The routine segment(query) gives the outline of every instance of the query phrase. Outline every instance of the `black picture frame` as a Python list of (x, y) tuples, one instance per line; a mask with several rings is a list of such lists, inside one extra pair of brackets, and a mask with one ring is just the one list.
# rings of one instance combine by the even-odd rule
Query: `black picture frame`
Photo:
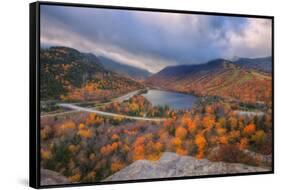
[[(30, 79), (29, 84), (30, 88), (29, 95), (29, 124), (30, 122), (29, 131), (29, 185), (34, 188), (43, 188), (66, 187), (81, 186), (96, 185), (117, 184), (128, 183), (145, 182), (188, 179), (221, 177), (240, 176), (251, 175), (270, 174), (274, 174), (274, 16), (273, 16), (242, 14), (229, 13), (207, 12), (196, 11), (161, 9), (152, 8), (130, 7), (122, 6), (100, 5), (69, 3), (38, 1), (30, 4), (29, 14), (30, 16), (29, 21), (30, 21), (29, 25), (30, 53)], [(272, 170), (264, 172), (257, 172), (233, 174), (205, 175), (202, 176), (174, 177), (169, 178), (145, 179), (122, 181), (103, 182), (83, 183), (59, 185), (52, 185), (44, 186), (40, 185), (40, 92), (40, 56), (39, 58), (40, 50), (40, 5), (50, 5), (63, 6), (78, 7), (99, 8), (123, 10), (151, 11), (156, 12), (179, 13), (183, 13), (199, 15), (207, 15), (228, 16), (237, 17), (260, 18), (270, 19), (272, 23), (272, 89), (272, 143)]]

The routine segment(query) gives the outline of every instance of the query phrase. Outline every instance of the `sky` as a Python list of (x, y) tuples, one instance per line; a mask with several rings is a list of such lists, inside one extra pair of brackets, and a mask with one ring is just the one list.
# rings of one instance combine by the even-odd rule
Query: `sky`
[(77, 49), (82, 52), (92, 53), (98, 56), (104, 56), (121, 63), (145, 69), (153, 73), (157, 72), (168, 66), (187, 64), (201, 64), (213, 59), (220, 58), (230, 59), (236, 56), (254, 58), (267, 56), (271, 56), (271, 28), (271, 20), (267, 19), (255, 18), (221, 16), (155, 12), (105, 9), (97, 8), (73, 7), (46, 5), (41, 5), (40, 35), (41, 47), (58, 46), (65, 46)]

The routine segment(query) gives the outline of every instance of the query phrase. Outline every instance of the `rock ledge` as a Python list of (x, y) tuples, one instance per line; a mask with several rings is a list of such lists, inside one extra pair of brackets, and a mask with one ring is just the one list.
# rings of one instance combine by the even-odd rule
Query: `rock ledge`
[(41, 182), (40, 180), (41, 185), (58, 185), (69, 184), (71, 183), (67, 178), (56, 172), (49, 170), (45, 169), (41, 169)]
[(270, 169), (250, 166), (243, 164), (234, 163), (216, 162), (212, 162), (206, 159), (197, 160), (196, 158), (189, 156), (180, 156), (175, 153), (165, 152), (162, 156), (158, 161), (138, 160), (125, 168), (106, 178), (104, 181), (111, 181), (132, 180), (141, 179), (162, 178), (173, 177), (194, 176), (207, 175), (224, 174), (247, 173), (255, 172), (270, 171)]

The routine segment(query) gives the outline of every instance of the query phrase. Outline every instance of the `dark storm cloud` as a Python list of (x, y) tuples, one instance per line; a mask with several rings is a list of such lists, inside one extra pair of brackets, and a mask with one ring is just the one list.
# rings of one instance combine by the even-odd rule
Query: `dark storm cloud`
[(268, 21), (263, 19), (250, 19), (238, 17), (225, 17), (198, 15), (177, 14), (118, 10), (68, 7), (46, 6), (41, 6), (41, 43), (51, 45), (61, 45), (70, 46), (79, 50), (107, 56), (117, 60), (125, 64), (129, 64), (150, 70), (150, 71), (155, 72), (168, 65), (201, 63), (214, 58), (238, 56), (254, 57), (267, 55), (271, 52), (270, 26)]

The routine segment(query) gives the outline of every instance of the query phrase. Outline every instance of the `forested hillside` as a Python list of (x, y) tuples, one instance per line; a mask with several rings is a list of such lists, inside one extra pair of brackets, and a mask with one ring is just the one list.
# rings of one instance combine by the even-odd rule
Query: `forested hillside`
[(135, 89), (141, 88), (141, 84), (133, 80), (107, 70), (103, 67), (98, 58), (92, 54), (81, 53), (75, 49), (64, 47), (53, 47), (46, 49), (41, 49), (40, 56), (40, 79), (41, 89), (40, 87), (41, 100), (54, 100), (52, 99), (67, 101), (97, 100), (103, 100), (120, 95)]
[(219, 59), (208, 62), (207, 64), (195, 65), (184, 65), (168, 67), (165, 68), (158, 73), (152, 76), (146, 81), (148, 85), (156, 86), (171, 90), (188, 93), (193, 93), (202, 96), (211, 95), (240, 100), (247, 103), (262, 102), (271, 104), (272, 84), (271, 74), (262, 73), (254, 69), (246, 69), (227, 60)]

